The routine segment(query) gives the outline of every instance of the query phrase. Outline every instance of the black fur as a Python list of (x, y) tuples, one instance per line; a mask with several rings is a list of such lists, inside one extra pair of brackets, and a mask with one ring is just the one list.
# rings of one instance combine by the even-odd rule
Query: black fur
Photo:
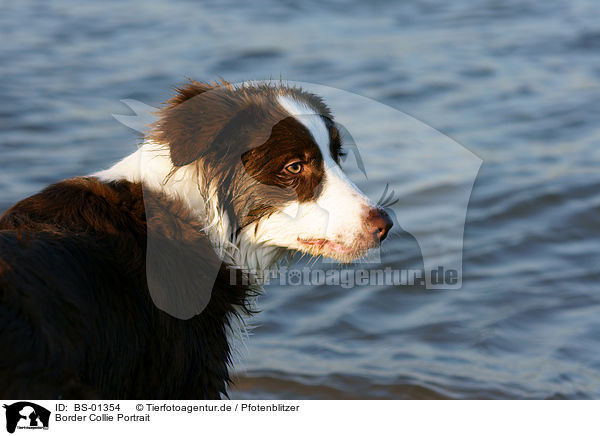
[[(206, 262), (219, 262), (206, 237), (200, 230), (202, 225), (187, 216), (182, 207), (156, 195), (142, 194), (142, 185), (125, 182), (103, 183), (93, 178), (79, 178), (64, 181), (49, 187), (39, 194), (19, 202), (0, 217), (0, 384), (0, 397), (13, 399), (30, 398), (42, 399), (75, 398), (133, 399), (152, 398), (193, 399), (217, 399), (226, 392), (230, 351), (225, 332), (230, 314), (235, 316), (235, 306), (245, 307), (251, 290), (229, 284), (230, 271), (222, 264), (207, 307), (202, 313), (188, 320), (176, 319), (156, 308), (150, 297), (147, 284), (146, 255), (147, 231), (151, 228), (153, 239), (160, 240), (168, 262), (169, 248), (180, 250), (183, 243), (190, 254), (189, 263), (181, 267), (200, 270)], [(192, 274), (161, 274), (159, 260), (154, 280), (161, 280), (165, 290), (194, 285), (202, 277)], [(152, 227), (146, 221), (146, 208), (152, 208)]]

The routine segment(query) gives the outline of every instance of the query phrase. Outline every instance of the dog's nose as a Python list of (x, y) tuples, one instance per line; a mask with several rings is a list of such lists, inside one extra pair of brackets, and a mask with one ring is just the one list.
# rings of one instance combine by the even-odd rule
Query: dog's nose
[(380, 209), (371, 209), (367, 217), (367, 225), (368, 231), (374, 234), (378, 237), (380, 241), (383, 241), (386, 237), (393, 224), (392, 220), (389, 216), (384, 210)]

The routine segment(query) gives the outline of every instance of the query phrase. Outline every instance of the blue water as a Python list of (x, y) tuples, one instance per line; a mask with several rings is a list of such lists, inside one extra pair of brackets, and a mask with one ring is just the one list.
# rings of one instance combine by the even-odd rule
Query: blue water
[[(596, 1), (406, 1), (238, 1), (214, 2), (162, 1), (21, 1), (0, 4), (0, 210), (64, 177), (92, 173), (136, 149), (137, 134), (115, 121), (111, 114), (128, 113), (120, 99), (135, 99), (157, 107), (187, 77), (208, 81), (222, 76), (233, 81), (276, 78), (326, 85), (374, 99), (426, 123), (466, 147), (483, 160), (470, 200), (465, 231), (463, 286), (460, 290), (426, 290), (421, 287), (372, 287), (348, 289), (320, 287), (269, 288), (258, 304), (262, 310), (237, 372), (232, 398), (600, 398), (600, 24)], [(420, 248), (406, 232), (399, 231), (386, 243), (386, 265), (420, 266)], [(435, 228), (443, 220), (440, 215), (422, 212), (421, 221)], [(400, 170), (392, 181), (401, 186), (407, 182)], [(419, 217), (420, 208), (395, 209)]]

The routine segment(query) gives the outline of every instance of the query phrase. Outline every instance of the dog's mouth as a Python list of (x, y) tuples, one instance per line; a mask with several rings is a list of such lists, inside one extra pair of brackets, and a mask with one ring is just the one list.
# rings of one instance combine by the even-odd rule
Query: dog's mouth
[(335, 259), (344, 262), (350, 262), (365, 255), (365, 254), (371, 246), (367, 246), (363, 244), (355, 245), (350, 246), (344, 243), (323, 238), (304, 238), (298, 237), (297, 240), (300, 246), (300, 250), (316, 256), (323, 256)]

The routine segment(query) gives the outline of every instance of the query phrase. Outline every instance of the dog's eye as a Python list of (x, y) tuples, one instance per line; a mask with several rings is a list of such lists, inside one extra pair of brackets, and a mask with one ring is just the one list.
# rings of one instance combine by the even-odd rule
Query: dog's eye
[(296, 162), (289, 164), (285, 169), (289, 172), (293, 174), (298, 174), (302, 172), (303, 170), (303, 164), (300, 162)]

